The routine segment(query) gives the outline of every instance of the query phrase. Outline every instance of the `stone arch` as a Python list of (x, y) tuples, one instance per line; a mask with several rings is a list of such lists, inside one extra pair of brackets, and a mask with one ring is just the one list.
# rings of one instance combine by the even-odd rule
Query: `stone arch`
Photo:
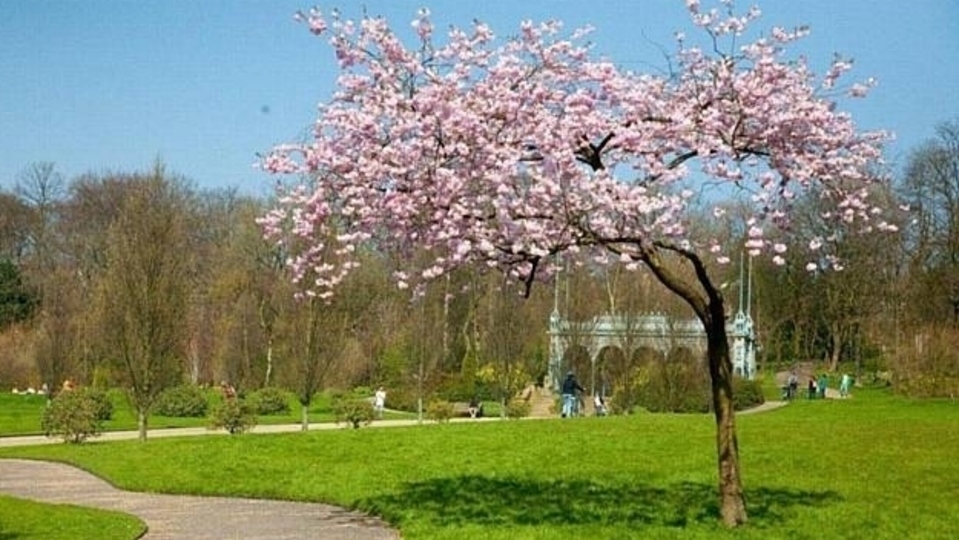
[(563, 359), (563, 365), (562, 374), (572, 371), (576, 376), (580, 383), (583, 384), (583, 374), (588, 374), (590, 371), (592, 359), (588, 349), (584, 344), (574, 344), (565, 351)]
[(624, 371), (623, 366), (628, 369), (629, 365), (629, 358), (621, 347), (614, 345), (607, 345), (599, 351), (594, 360), (590, 377), (590, 389), (591, 394), (599, 394), (605, 396), (609, 395), (611, 391), (613, 383), (613, 374)]
[(663, 355), (662, 352), (651, 347), (645, 346), (639, 346), (632, 353), (633, 365), (638, 367), (652, 363)]
[(700, 354), (691, 347), (684, 345), (678, 345), (670, 350), (666, 357), (672, 362), (682, 363), (696, 366), (697, 367), (705, 367), (705, 361), (706, 359), (704, 354)]
[[(639, 365), (635, 361), (647, 353), (643, 352), (637, 356), (637, 351), (653, 351), (666, 360), (680, 353), (706, 362), (706, 334), (701, 322), (697, 319), (673, 319), (663, 314), (649, 314), (636, 316), (602, 315), (587, 321), (577, 322), (565, 320), (555, 309), (551, 315), (549, 328), (550, 346), (547, 385), (556, 390), (567, 370), (572, 368), (581, 382), (591, 383), (590, 391), (595, 389), (593, 373), (598, 360), (603, 371), (622, 377)], [(750, 316), (740, 311), (726, 329), (730, 340), (730, 353), (736, 373), (751, 379), (755, 374), (755, 339)], [(625, 365), (619, 370), (605, 360), (605, 350), (620, 350)], [(578, 351), (573, 357), (566, 354), (573, 349), (586, 351), (585, 357)]]

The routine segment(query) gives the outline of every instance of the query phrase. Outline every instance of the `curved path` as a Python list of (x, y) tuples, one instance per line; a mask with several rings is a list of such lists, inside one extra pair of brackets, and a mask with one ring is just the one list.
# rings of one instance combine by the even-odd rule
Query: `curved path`
[(735, 412), (736, 416), (747, 414), (751, 414), (765, 412), (787, 406), (789, 402), (783, 401), (770, 401), (768, 400), (763, 403), (755, 407)]
[(273, 540), (326, 539), (335, 540), (391, 540), (400, 538), (399, 534), (380, 521), (363, 514), (324, 504), (218, 497), (183, 496), (130, 492), (118, 489), (98, 477), (74, 467), (58, 463), (13, 459), (0, 459), (0, 493), (43, 502), (80, 505), (119, 511), (137, 516), (147, 524), (149, 531), (142, 537), (151, 540), (224, 540), (228, 539)]

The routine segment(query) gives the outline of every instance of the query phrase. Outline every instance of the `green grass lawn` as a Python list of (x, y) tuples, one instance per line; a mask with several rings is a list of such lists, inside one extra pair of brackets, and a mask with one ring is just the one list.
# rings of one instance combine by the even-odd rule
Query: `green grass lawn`
[(0, 455), (71, 461), (127, 489), (179, 493), (230, 495), (331, 502), (381, 515), (400, 529), (405, 539), (731, 538), (740, 539), (799, 538), (959, 538), (959, 401), (909, 401), (877, 391), (862, 391), (850, 400), (798, 401), (776, 411), (738, 417), (742, 470), (751, 522), (742, 530), (726, 531), (718, 524), (713, 419), (707, 415), (663, 415), (428, 425), (414, 427), (171, 439), (1, 449)]
[(41, 433), (40, 423), (42, 412), (47, 402), (46, 396), (41, 395), (13, 394), (5, 391), (0, 393), (0, 436), (16, 434), (21, 435), (33, 435)]
[[(47, 401), (45, 396), (21, 394), (17, 395), (7, 392), (0, 392), (0, 436), (27, 435), (41, 435), (40, 420)], [(111, 391), (110, 396), (114, 406), (113, 418), (103, 424), (104, 431), (136, 430), (137, 426), (135, 413), (123, 394), (118, 391)], [(151, 415), (149, 422), (149, 429), (156, 429), (178, 427), (203, 427), (209, 424), (208, 418), (182, 418)], [(310, 406), (308, 415), (310, 422), (332, 422), (334, 418), (329, 395), (318, 394)], [(301, 406), (291, 395), (290, 401), (291, 413), (283, 415), (258, 416), (258, 424), (286, 424), (299, 423), (301, 418)], [(387, 411), (385, 418), (408, 418), (414, 415)], [(220, 398), (211, 396), (211, 407)]]
[(105, 540), (128, 540), (139, 537), (146, 529), (145, 524), (136, 517), (117, 512), (67, 505), (45, 504), (0, 495), (0, 540), (75, 540), (79, 538), (93, 538)]

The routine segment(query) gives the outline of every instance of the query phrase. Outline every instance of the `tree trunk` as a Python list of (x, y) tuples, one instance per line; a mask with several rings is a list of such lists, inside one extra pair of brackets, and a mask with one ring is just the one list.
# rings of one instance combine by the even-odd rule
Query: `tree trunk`
[(147, 439), (147, 435), (148, 419), (146, 411), (142, 408), (138, 408), (137, 413), (138, 438), (141, 442), (145, 442)]
[[(707, 335), (707, 358), (710, 377), (713, 407), (716, 424), (716, 445), (719, 475), (720, 511), (722, 522), (729, 527), (735, 527), (746, 523), (747, 517), (740, 472), (732, 387), (732, 367), (725, 325), (726, 320), (725, 305), (721, 292), (711, 281), (704, 265), (695, 253), (679, 248), (660, 245), (643, 251), (643, 260), (660, 282), (687, 302), (702, 322)], [(693, 267), (700, 290), (665, 266), (661, 258), (660, 248), (676, 253)]]
[(309, 404), (305, 404), (301, 403), (301, 431), (305, 432), (309, 430), (309, 419), (308, 412)]
[(714, 320), (706, 327), (708, 344), (707, 352), (711, 384), (714, 413), (716, 424), (716, 437), (719, 477), (720, 505), (721, 519), (726, 526), (733, 527), (746, 523), (747, 516), (740, 473), (732, 384), (732, 373), (727, 335), (726, 337), (724, 319)]
[(835, 373), (838, 369), (838, 366), (841, 355), (843, 342), (842, 327), (840, 324), (833, 324), (831, 330), (831, 345), (829, 353), (829, 358), (828, 371)]
[(265, 375), (264, 380), (264, 387), (270, 386), (271, 379), (273, 368), (273, 339), (271, 335), (267, 340), (266, 365)]

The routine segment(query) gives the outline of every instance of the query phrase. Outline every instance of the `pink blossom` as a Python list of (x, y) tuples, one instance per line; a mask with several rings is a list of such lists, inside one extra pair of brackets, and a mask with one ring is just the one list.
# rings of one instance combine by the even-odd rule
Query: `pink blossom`
[[(824, 226), (894, 231), (881, 201), (872, 201), (873, 167), (881, 158), (885, 133), (859, 132), (851, 116), (828, 97), (853, 64), (838, 56), (819, 80), (803, 57), (787, 54), (786, 48), (809, 33), (808, 27), (752, 32), (759, 9), (736, 15), (729, 1), (705, 12), (697, 0), (686, 0), (692, 26), (715, 46), (698, 48), (677, 32), (676, 74), (635, 74), (595, 56), (587, 41), (591, 28), (575, 30), (566, 36), (560, 21), (523, 22), (502, 41), (483, 22), (435, 36), (428, 9), (417, 13), (412, 23), (417, 43), (405, 44), (384, 19), (367, 17), (355, 22), (314, 10), (298, 16), (314, 34), (325, 34), (341, 67), (334, 96), (319, 109), (311, 140), (278, 146), (261, 161), (260, 167), (278, 175), (295, 175), (301, 183), (279, 190), (276, 205), (259, 220), (265, 236), (285, 249), (296, 284), (324, 295), (358, 266), (362, 245), (374, 241), (377, 250), (407, 261), (412, 247), (422, 248), (415, 267), (393, 275), (398, 286), (421, 294), (422, 284), (463, 265), (484, 265), (520, 280), (548, 277), (556, 268), (555, 254), (567, 254), (572, 261), (637, 268), (645, 249), (653, 245), (713, 256), (718, 264), (729, 264), (728, 252), (740, 250), (695, 233), (689, 211), (699, 195), (702, 174), (752, 205), (744, 225), (749, 256), (770, 256), (776, 265), (785, 262), (786, 245), (771, 241), (777, 229), (792, 230), (792, 211), (798, 197), (815, 191), (827, 205), (819, 218)], [(841, 267), (818, 236), (806, 245), (827, 268)], [(869, 79), (848, 89), (857, 96), (874, 83)], [(720, 204), (715, 206), (712, 217), (732, 222)]]

